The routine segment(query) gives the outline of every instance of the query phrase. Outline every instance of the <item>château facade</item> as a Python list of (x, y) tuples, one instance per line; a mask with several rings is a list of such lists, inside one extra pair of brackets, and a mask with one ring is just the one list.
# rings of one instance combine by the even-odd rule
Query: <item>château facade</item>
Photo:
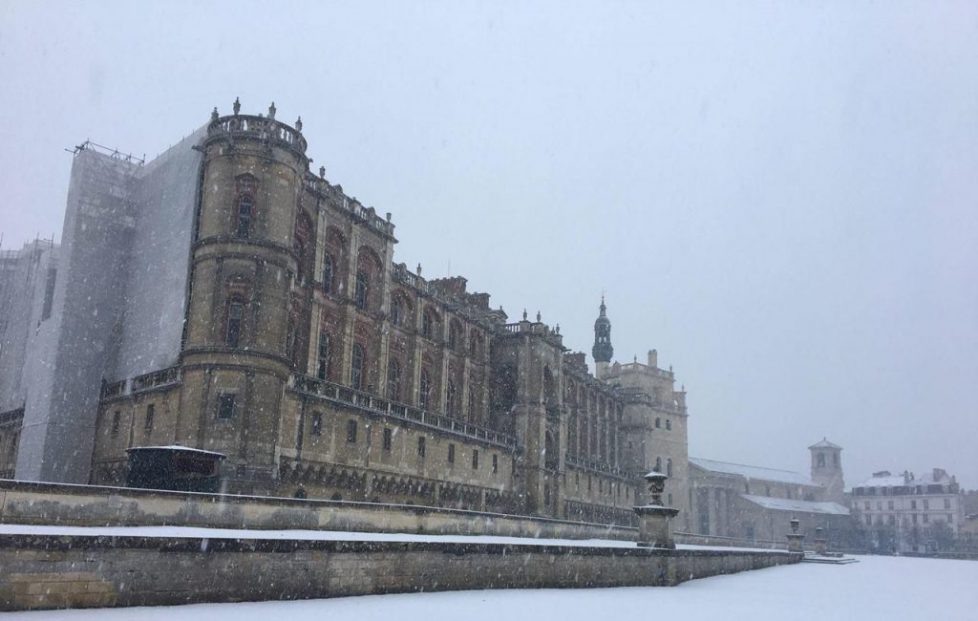
[(30, 248), (4, 256), (8, 269), (0, 272), (0, 304), (17, 307), (18, 320), (3, 326), (0, 368), (10, 375), (0, 386), (0, 477), (117, 485), (125, 481), (128, 447), (178, 444), (224, 453), (223, 477), (229, 492), (408, 503), (596, 521), (631, 522), (644, 473), (655, 468), (669, 474), (668, 499), (688, 517), (686, 396), (650, 351), (647, 363), (612, 364), (611, 323), (603, 299), (595, 326), (596, 375), (590, 372), (584, 354), (569, 352), (558, 329), (526, 314), (514, 322), (483, 293), (469, 292), (465, 277), (427, 279), (394, 260), (395, 228), (389, 212), (383, 218), (311, 168), (300, 119), (291, 126), (276, 120), (274, 103), (266, 115), (242, 115), (237, 100), (232, 115), (213, 113), (209, 123), (147, 165), (85, 144), (75, 153), (62, 245), (46, 255)]

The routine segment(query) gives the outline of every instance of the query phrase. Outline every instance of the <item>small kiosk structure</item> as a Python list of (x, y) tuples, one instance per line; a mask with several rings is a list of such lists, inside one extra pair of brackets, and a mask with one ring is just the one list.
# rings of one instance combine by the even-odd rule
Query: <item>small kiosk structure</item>
[(127, 487), (176, 491), (215, 493), (219, 491), (221, 478), (220, 473), (220, 463), (227, 457), (221, 453), (176, 445), (171, 446), (157, 446), (135, 447), (127, 449), (128, 461)]

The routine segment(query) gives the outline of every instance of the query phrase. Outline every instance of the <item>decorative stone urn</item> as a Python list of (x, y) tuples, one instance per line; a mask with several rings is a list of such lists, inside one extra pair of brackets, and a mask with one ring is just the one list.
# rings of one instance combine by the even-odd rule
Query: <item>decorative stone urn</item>
[(654, 471), (643, 476), (647, 482), (650, 499), (649, 504), (632, 507), (639, 519), (638, 546), (675, 549), (675, 544), (673, 540), (670, 521), (680, 510), (664, 506), (662, 502), (662, 494), (668, 477), (664, 474)]
[(788, 552), (794, 552), (803, 553), (803, 545), (804, 535), (798, 533), (800, 522), (797, 518), (792, 518), (789, 523), (792, 531), (786, 535), (788, 542)]

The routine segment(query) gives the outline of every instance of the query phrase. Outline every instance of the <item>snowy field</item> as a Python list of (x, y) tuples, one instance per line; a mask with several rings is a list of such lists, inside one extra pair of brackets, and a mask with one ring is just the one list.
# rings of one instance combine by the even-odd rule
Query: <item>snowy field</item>
[(607, 619), (674, 619), (678, 621), (796, 620), (829, 621), (852, 619), (862, 621), (973, 621), (978, 619), (978, 562), (884, 557), (860, 557), (860, 563), (845, 565), (801, 564), (696, 580), (673, 587), (555, 590), (475, 591), (357, 597), (307, 601), (196, 605), (173, 607), (110, 609), (18, 613), (3, 615), (4, 621), (164, 621), (269, 621), (277, 618), (292, 621), (407, 621), (420, 620), (509, 621), (520, 620), (601, 621)]

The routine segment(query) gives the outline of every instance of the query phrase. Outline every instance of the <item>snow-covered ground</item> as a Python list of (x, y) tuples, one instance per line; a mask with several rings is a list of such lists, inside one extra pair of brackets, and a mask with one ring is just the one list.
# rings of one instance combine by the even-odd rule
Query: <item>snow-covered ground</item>
[(431, 621), (445, 619), (472, 621), (556, 620), (565, 621), (601, 621), (607, 619), (667, 619), (679, 621), (735, 620), (822, 621), (851, 619), (861, 621), (973, 621), (978, 619), (978, 562), (887, 557), (860, 557), (861, 562), (848, 565), (798, 564), (691, 581), (674, 587), (555, 590), (478, 591), (372, 596), (309, 601), (195, 605), (175, 607), (51, 611), (7, 614), (4, 621), (145, 621), (179, 619), (183, 621), (267, 621), (271, 619), (344, 621)]
[[(564, 539), (477, 535), (421, 535), (415, 534), (309, 530), (270, 530), (236, 529), (171, 526), (124, 526), (86, 527), (59, 525), (0, 524), (0, 536), (20, 534), (41, 535), (133, 537), (177, 537), (223, 539), (279, 540), (286, 539), (310, 541), (377, 541), (400, 542), (485, 543), (531, 546), (543, 546), (633, 548), (637, 546), (636, 542), (605, 539)], [(729, 551), (733, 550), (787, 553), (783, 550), (719, 547), (679, 544), (678, 549), (690, 549)]]

